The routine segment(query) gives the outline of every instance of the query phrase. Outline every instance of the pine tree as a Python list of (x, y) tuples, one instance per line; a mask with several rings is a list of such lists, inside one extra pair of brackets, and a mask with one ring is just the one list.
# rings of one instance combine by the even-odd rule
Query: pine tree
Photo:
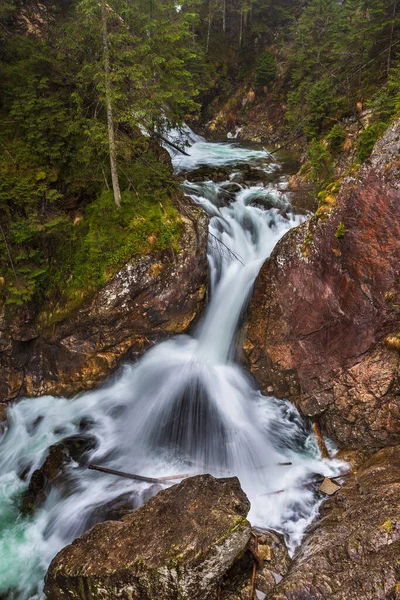
[[(185, 114), (195, 108), (197, 51), (192, 25), (197, 16), (185, 4), (179, 12), (170, 0), (153, 0), (152, 6), (143, 1), (113, 0), (99, 4), (98, 0), (85, 0), (57, 5), (45, 23), (45, 32), (27, 34), (20, 12), (31, 9), (10, 0), (0, 8), (0, 189), (0, 303), (20, 304), (54, 286), (59, 261), (66, 261), (62, 270), (74, 269), (86, 274), (73, 280), (76, 290), (81, 284), (88, 290), (95, 280), (99, 283), (103, 280), (107, 260), (122, 260), (143, 247), (140, 235), (133, 228), (127, 231), (135, 240), (122, 251), (113, 242), (124, 240), (124, 233), (136, 211), (145, 210), (128, 202), (129, 194), (155, 199), (167, 197), (172, 185), (169, 168), (157, 160), (158, 144), (143, 139), (141, 127), (156, 137), (161, 127), (181, 122)], [(98, 204), (108, 214), (107, 198), (101, 192), (111, 187), (114, 191), (115, 203), (123, 208), (116, 219), (96, 220), (94, 237), (80, 235), (71, 218), (71, 210), (90, 214), (91, 206)], [(163, 227), (163, 213), (148, 207), (151, 217), (148, 225), (145, 216), (141, 222), (143, 231), (148, 231), (148, 226)], [(163, 239), (169, 240), (174, 228), (169, 225)], [(82, 264), (75, 264), (74, 256), (79, 256)], [(97, 239), (103, 239), (100, 253)]]

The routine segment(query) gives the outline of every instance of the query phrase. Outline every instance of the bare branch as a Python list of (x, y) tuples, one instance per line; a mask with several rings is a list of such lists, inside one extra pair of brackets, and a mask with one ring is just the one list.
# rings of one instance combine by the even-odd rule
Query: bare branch
[(209, 236), (210, 236), (217, 241), (216, 242), (220, 244), (225, 247), (231, 257), (235, 259), (239, 262), (244, 266), (245, 266), (245, 264), (238, 255), (234, 252), (223, 242), (213, 234), (210, 232), (209, 231)]

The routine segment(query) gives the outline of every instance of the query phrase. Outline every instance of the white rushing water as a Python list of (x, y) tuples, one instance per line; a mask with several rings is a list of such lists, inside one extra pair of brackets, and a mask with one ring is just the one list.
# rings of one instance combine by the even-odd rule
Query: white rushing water
[[(87, 470), (88, 462), (124, 471), (154, 477), (186, 473), (209, 472), (218, 476), (237, 475), (251, 502), (250, 520), (253, 524), (283, 532), (292, 549), (299, 543), (306, 527), (316, 515), (320, 500), (313, 489), (303, 485), (317, 474), (333, 475), (338, 473), (341, 465), (338, 461), (321, 460), (313, 437), (291, 403), (262, 395), (237, 360), (236, 337), (239, 323), (260, 268), (281, 236), (304, 218), (290, 213), (279, 197), (260, 187), (245, 188), (238, 185), (233, 199), (226, 201), (226, 184), (186, 183), (186, 193), (211, 216), (208, 254), (210, 274), (209, 303), (204, 319), (192, 336), (178, 336), (155, 346), (136, 363), (126, 365), (101, 387), (70, 400), (50, 396), (23, 400), (13, 405), (8, 412), (9, 425), (0, 442), (0, 593), (11, 599), (40, 598), (44, 573), (50, 561), (60, 549), (94, 524), (109, 517), (117, 504), (135, 508), (160, 489), (159, 485), (137, 482)], [(44, 461), (50, 446), (62, 441), (66, 444), (87, 444), (85, 452), (67, 464), (65, 471), (51, 490), (43, 506), (30, 517), (20, 514), (21, 498), (32, 474)], [(267, 158), (267, 152), (230, 144), (210, 144), (196, 137), (191, 139), (190, 156), (174, 159), (178, 169), (190, 170), (200, 165), (229, 165)], [(269, 202), (267, 211), (261, 207), (266, 198)], [(283, 489), (287, 491), (276, 495), (267, 494)], [(291, 466), (277, 466), (283, 462), (292, 462)], [(269, 169), (267, 160), (263, 168)]]

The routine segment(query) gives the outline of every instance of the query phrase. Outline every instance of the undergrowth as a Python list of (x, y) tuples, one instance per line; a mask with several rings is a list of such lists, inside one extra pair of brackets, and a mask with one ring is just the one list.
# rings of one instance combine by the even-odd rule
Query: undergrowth
[(170, 249), (179, 252), (179, 240), (182, 224), (179, 214), (167, 197), (161, 200), (139, 195), (132, 191), (122, 193), (121, 210), (116, 210), (112, 193), (105, 190), (101, 196), (89, 205), (83, 215), (70, 222), (65, 243), (59, 247), (54, 257), (53, 263), (48, 272), (45, 284), (45, 297), (40, 319), (42, 324), (51, 324), (61, 319), (107, 282), (127, 261), (133, 257), (151, 252), (156, 253)]

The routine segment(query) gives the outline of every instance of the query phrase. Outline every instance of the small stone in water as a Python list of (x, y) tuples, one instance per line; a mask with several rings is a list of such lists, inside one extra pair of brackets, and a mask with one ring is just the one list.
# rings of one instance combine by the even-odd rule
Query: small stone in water
[(323, 492), (325, 494), (330, 495), (334, 495), (340, 488), (340, 486), (336, 484), (331, 480), (329, 478), (325, 478), (322, 483), (319, 489), (319, 491)]

